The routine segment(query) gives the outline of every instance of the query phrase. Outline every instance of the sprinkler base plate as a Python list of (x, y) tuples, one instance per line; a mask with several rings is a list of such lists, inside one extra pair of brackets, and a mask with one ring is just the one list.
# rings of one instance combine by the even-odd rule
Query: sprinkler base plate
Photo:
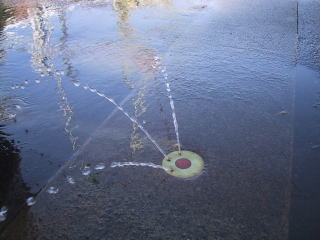
[(175, 151), (170, 153), (163, 159), (162, 166), (164, 167), (166, 172), (171, 175), (180, 178), (190, 178), (200, 174), (203, 171), (204, 167), (204, 162), (202, 158), (202, 157), (195, 153), (190, 151)]

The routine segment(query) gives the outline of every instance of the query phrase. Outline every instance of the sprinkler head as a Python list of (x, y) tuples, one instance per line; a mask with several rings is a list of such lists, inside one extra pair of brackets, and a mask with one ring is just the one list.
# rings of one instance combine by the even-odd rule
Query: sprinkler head
[(191, 165), (191, 161), (189, 159), (183, 158), (181, 158), (175, 161), (176, 168), (177, 167), (180, 169), (186, 169), (190, 167)]
[(167, 169), (166, 172), (171, 175), (180, 178), (190, 178), (200, 174), (202, 171), (204, 167), (204, 162), (202, 158), (197, 154), (193, 152), (189, 151), (174, 151), (167, 155), (163, 160), (162, 166), (166, 169)]

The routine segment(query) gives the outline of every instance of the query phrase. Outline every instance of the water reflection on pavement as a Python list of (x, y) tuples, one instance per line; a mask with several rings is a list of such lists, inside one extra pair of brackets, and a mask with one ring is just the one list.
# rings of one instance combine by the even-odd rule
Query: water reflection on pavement
[[(15, 1), (1, 1), (0, 58), (0, 88), (1, 146), (5, 146), (5, 156), (1, 158), (1, 174), (0, 216), (2, 232), (0, 239), (236, 239), (288, 239), (293, 148), (294, 72), (297, 62), (297, 5), (292, 1), (265, 1), (153, 0), (37, 1), (33, 0)], [(168, 175), (162, 165), (163, 155), (180, 149), (180, 138), (182, 150), (190, 150), (202, 156), (206, 166), (201, 175), (185, 181)]]

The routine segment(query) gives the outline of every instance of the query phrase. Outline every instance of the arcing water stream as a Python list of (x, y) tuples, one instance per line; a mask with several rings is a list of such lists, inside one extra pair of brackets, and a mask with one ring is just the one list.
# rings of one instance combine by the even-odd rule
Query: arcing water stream
[(178, 150), (180, 154), (181, 152), (181, 146), (179, 134), (178, 128), (178, 124), (176, 116), (175, 108), (173, 98), (171, 92), (170, 84), (168, 80), (168, 75), (166, 69), (166, 67), (162, 66), (161, 67), (160, 59), (159, 57), (155, 57), (154, 59), (157, 67), (157, 64), (160, 71), (161, 69), (161, 72), (165, 81), (166, 89), (168, 97), (170, 102), (170, 106), (172, 111), (172, 115), (175, 131), (178, 146)]

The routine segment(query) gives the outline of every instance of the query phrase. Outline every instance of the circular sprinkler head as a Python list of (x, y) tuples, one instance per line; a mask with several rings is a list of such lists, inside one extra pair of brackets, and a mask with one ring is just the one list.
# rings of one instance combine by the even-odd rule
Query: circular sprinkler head
[(197, 154), (193, 152), (189, 151), (176, 151), (169, 153), (163, 160), (162, 165), (167, 173), (173, 176), (181, 178), (190, 178), (195, 176), (201, 173), (204, 167), (204, 162), (202, 158)]

